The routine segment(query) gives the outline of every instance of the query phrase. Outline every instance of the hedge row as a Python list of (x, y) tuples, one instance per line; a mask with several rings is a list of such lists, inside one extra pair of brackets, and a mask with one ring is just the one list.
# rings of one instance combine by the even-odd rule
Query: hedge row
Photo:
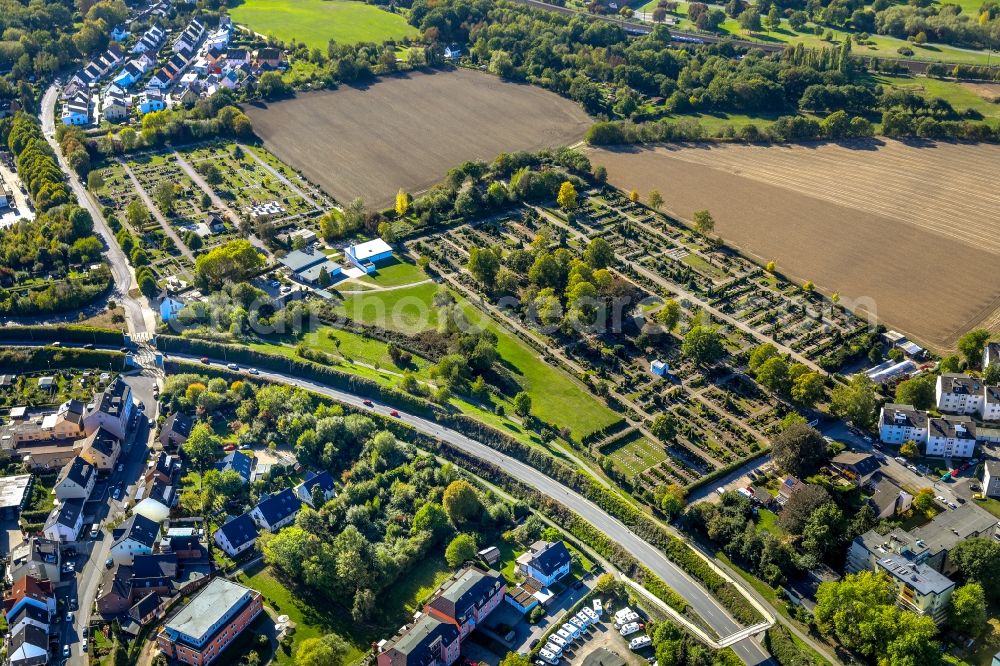
[(794, 641), (788, 630), (779, 623), (768, 629), (765, 635), (764, 645), (775, 661), (781, 666), (818, 666), (819, 662), (811, 655), (802, 650)]
[(30, 325), (28, 326), (18, 326), (0, 327), (0, 340), (24, 342), (34, 341), (82, 343), (91, 343), (99, 345), (111, 345), (120, 346), (125, 342), (121, 331), (81, 325), (52, 326)]
[(64, 368), (83, 368), (108, 369), (113, 372), (125, 370), (125, 355), (119, 352), (97, 350), (67, 349), (51, 347), (37, 348), (7, 349), (0, 351), (0, 370), (20, 373), (37, 370)]

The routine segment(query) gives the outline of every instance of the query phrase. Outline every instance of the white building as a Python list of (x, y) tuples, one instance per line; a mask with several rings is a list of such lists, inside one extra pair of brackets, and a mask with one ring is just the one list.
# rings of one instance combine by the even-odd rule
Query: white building
[(250, 514), (244, 514), (226, 523), (216, 530), (214, 537), (216, 544), (232, 558), (252, 547), (256, 540), (258, 533), (258, 528)]
[(984, 348), (983, 362), (982, 364), (984, 369), (985, 369), (994, 364), (1000, 362), (1000, 342), (988, 342)]
[(96, 395), (92, 402), (88, 404), (83, 416), (83, 425), (87, 435), (91, 434), (101, 427), (120, 439), (125, 439), (135, 406), (132, 400), (131, 389), (120, 376), (117, 376), (104, 391)]
[(984, 472), (982, 484), (984, 494), (989, 497), (1000, 497), (1000, 462), (989, 460), (984, 463)]
[(115, 562), (121, 564), (132, 564), (136, 555), (152, 554), (154, 546), (159, 536), (160, 530), (160, 524), (138, 514), (134, 514), (119, 527), (113, 530), (112, 535), (113, 541), (110, 552)]
[(81, 91), (65, 102), (61, 115), (61, 122), (65, 125), (84, 125), (90, 123), (90, 94), (85, 91)]
[(885, 404), (881, 410), (879, 420), (879, 431), (881, 442), (898, 445), (910, 440), (919, 443), (926, 441), (928, 417), (926, 413), (916, 409), (910, 405), (894, 404)]
[(54, 490), (57, 498), (61, 501), (72, 499), (78, 499), (85, 501), (89, 498), (95, 484), (97, 475), (95, 467), (80, 457), (76, 457), (64, 467), (57, 480)]
[(928, 428), (925, 452), (926, 456), (970, 458), (974, 453), (976, 443), (975, 430), (975, 425), (970, 417), (966, 416), (934, 418), (928, 419)]
[(983, 384), (981, 380), (957, 373), (947, 373), (938, 376), (936, 386), (936, 403), (939, 410), (947, 413), (970, 415), (981, 411), (984, 397)]
[(68, 499), (50, 513), (43, 529), (44, 538), (64, 543), (77, 541), (82, 524), (83, 500), (77, 499)]

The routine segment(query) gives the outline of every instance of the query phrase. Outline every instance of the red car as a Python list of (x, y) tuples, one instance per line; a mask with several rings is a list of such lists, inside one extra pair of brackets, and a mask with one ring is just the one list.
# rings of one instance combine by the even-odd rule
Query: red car
[(399, 418), (400, 416), (399, 412), (396, 410), (392, 410), (389, 414), (393, 417)]
[(233, 444), (229, 444), (224, 447), (224, 451), (228, 452), (235, 451), (237, 447)]
[(371, 407), (373, 406), (373, 402), (370, 400), (366, 399), (364, 400), (363, 401), (363, 405), (368, 406), (366, 407)]
[(210, 364), (210, 361), (208, 357), (202, 357), (200, 360), (200, 362), (207, 365), (208, 364)]

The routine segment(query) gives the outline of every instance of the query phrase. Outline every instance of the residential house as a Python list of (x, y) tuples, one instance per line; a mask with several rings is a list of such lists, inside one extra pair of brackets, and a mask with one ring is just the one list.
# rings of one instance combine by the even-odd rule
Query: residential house
[(169, 87), (172, 80), (171, 75), (164, 69), (162, 68), (156, 72), (147, 83), (146, 90), (159, 90), (161, 91)]
[(142, 77), (145, 72), (137, 60), (132, 60), (127, 63), (113, 80), (113, 84), (121, 89), (126, 90), (130, 88)]
[(778, 494), (776, 500), (781, 507), (797, 492), (806, 485), (792, 475), (783, 479), (779, 487)]
[(552, 542), (542, 541), (537, 541), (530, 546), (529, 551), (517, 557), (517, 567), (519, 572), (526, 577), (539, 582), (542, 586), (547, 587), (569, 574), (571, 567), (571, 557), (563, 541)]
[(1000, 362), (1000, 342), (987, 342), (984, 348), (982, 367), (985, 369), (994, 364)]
[(143, 596), (129, 609), (127, 614), (130, 619), (140, 626), (145, 626), (157, 617), (160, 600), (158, 595), (152, 591)]
[(110, 35), (111, 39), (115, 41), (120, 42), (124, 41), (130, 34), (126, 25), (125, 24), (121, 24), (116, 26), (111, 30)]
[(70, 499), (78, 499), (85, 502), (90, 496), (96, 482), (97, 472), (95, 467), (81, 457), (77, 457), (63, 468), (56, 481), (54, 491), (58, 500), (63, 501)]
[(925, 442), (927, 437), (927, 414), (910, 405), (896, 404), (886, 404), (881, 409), (879, 419), (879, 431), (881, 442), (898, 445), (908, 441), (919, 443)]
[(77, 541), (82, 524), (82, 516), (84, 501), (80, 499), (66, 499), (58, 506), (53, 509), (46, 520), (43, 530), (44, 536), (48, 539), (65, 543)]
[(92, 401), (87, 406), (83, 418), (83, 426), (88, 435), (102, 427), (107, 431), (120, 439), (124, 440), (132, 417), (135, 412), (135, 406), (132, 399), (131, 389), (120, 376), (116, 376), (102, 392), (96, 395)]
[(42, 581), (30, 576), (26, 576), (14, 582), (4, 601), (4, 615), (9, 625), (24, 606), (31, 605), (47, 614), (51, 618), (55, 613), (57, 608), (52, 583), (48, 581)]
[(163, 28), (156, 24), (154, 24), (144, 32), (143, 36), (138, 40), (135, 46), (130, 51), (136, 54), (155, 53), (157, 51), (165, 36)]
[(159, 440), (162, 447), (166, 450), (173, 450), (177, 448), (186, 441), (191, 431), (193, 420), (191, 416), (181, 413), (176, 412), (167, 417), (160, 430)]
[(983, 398), (983, 383), (980, 379), (957, 373), (945, 373), (937, 377), (935, 392), (937, 406), (940, 411), (949, 413), (970, 415), (981, 411)]
[(140, 515), (154, 522), (159, 523), (169, 517), (172, 507), (176, 505), (178, 499), (175, 482), (166, 482), (159, 478), (154, 478), (145, 484), (136, 495), (137, 503), (133, 510), (135, 514)]
[(132, 564), (136, 555), (152, 554), (154, 545), (158, 539), (160, 528), (158, 523), (139, 514), (133, 514), (120, 527), (113, 530), (112, 535), (113, 540), (110, 553), (116, 563)]
[(170, 659), (175, 659), (181, 663), (203, 665), (211, 663), (247, 628), (251, 625), (263, 610), (262, 595), (257, 591), (232, 582), (224, 578), (218, 577), (212, 580), (172, 617), (165, 622), (163, 630), (156, 637), (157, 647)]
[(11, 666), (35, 666), (49, 663), (48, 638), (47, 631), (33, 625), (24, 625), (16, 632), (10, 633), (7, 661)]
[[(305, 480), (295, 487), (295, 494), (302, 502), (308, 505), (312, 508), (318, 510), (320, 506), (335, 496), (334, 483), (332, 476), (328, 472), (324, 471), (318, 474), (311, 471), (306, 471)], [(313, 499), (316, 495), (321, 501), (318, 505), (314, 503)]]
[(253, 546), (256, 540), (259, 528), (249, 513), (230, 520), (216, 530), (214, 537), (216, 543), (229, 557), (234, 557), (247, 550)]
[(925, 455), (937, 457), (955, 457), (968, 458), (973, 456), (976, 444), (975, 425), (969, 416), (955, 416), (953, 417), (932, 418), (928, 419), (928, 432), (925, 450)]
[(204, 25), (197, 19), (192, 19), (183, 32), (173, 41), (172, 50), (175, 54), (187, 51), (194, 52), (200, 43), (205, 33)]
[(103, 119), (109, 122), (119, 122), (128, 118), (128, 100), (123, 90), (115, 85), (111, 85), (107, 90), (101, 99), (101, 115)]
[(142, 115), (152, 112), (165, 110), (166, 106), (163, 93), (159, 90), (154, 88), (145, 90), (135, 97), (135, 106), (138, 112)]
[(286, 488), (276, 494), (263, 497), (256, 507), (249, 513), (260, 527), (275, 532), (286, 525), (291, 523), (301, 508), (301, 502), (292, 489)]
[(138, 601), (150, 593), (160, 596), (170, 596), (173, 592), (173, 583), (177, 577), (178, 567), (178, 558), (174, 553), (158, 554), (136, 555), (132, 564), (118, 564), (106, 574), (101, 595), (97, 600), (98, 610), (105, 618), (124, 614)]
[(80, 457), (95, 467), (99, 472), (109, 472), (114, 469), (121, 453), (121, 440), (109, 431), (100, 426), (81, 442), (83, 446)]
[(47, 610), (43, 610), (33, 605), (27, 604), (21, 606), (19, 610), (12, 614), (10, 623), (8, 627), (8, 634), (12, 636), (18, 633), (26, 626), (33, 626), (47, 633), (50, 627), (51, 619)]
[(276, 48), (267, 47), (256, 49), (252, 55), (252, 64), (259, 69), (264, 67), (277, 68), (281, 63), (281, 51)]
[(460, 58), (462, 54), (461, 47), (456, 44), (452, 44), (445, 47), (444, 52), (444, 57), (448, 60), (455, 60)]
[(252, 470), (253, 459), (240, 451), (232, 451), (214, 464), (215, 469), (221, 473), (230, 470), (237, 472), (243, 479), (245, 483), (249, 483)]
[(943, 623), (947, 617), (950, 598), (956, 584), (946, 576), (927, 565), (914, 563), (899, 555), (890, 555), (878, 560), (878, 569), (887, 573), (897, 589), (897, 604), (904, 609), (925, 616), (929, 616), (939, 625)]
[(873, 454), (850, 451), (844, 451), (834, 456), (830, 462), (830, 466), (842, 476), (859, 486), (865, 485), (872, 481), (873, 476), (880, 474), (880, 465), (878, 459)]
[(379, 647), (380, 651), (377, 657), (378, 666), (451, 666), (460, 656), (461, 643), (458, 629), (455, 625), (428, 614), (422, 614), (410, 625), (404, 626), (397, 635), (388, 641), (383, 641)]
[(459, 572), (441, 586), (424, 608), (425, 613), (437, 617), (440, 621), (450, 622), (458, 628), (462, 640), (489, 616), (503, 600), (506, 593), (506, 581), (502, 575), (494, 570), (483, 570), (470, 565)]
[(144, 482), (148, 484), (158, 480), (163, 483), (174, 483), (178, 474), (180, 473), (181, 465), (180, 459), (177, 455), (164, 452), (160, 452), (155, 461), (149, 462), (149, 467), (143, 478)]
[(8, 583), (12, 583), (26, 576), (31, 576), (39, 580), (47, 580), (58, 585), (61, 581), (61, 550), (59, 542), (36, 536), (30, 536), (11, 549), (5, 577)]
[(226, 62), (229, 66), (236, 67), (250, 63), (250, 55), (246, 49), (232, 48), (226, 49), (225, 58)]
[(320, 283), (323, 271), (331, 279), (340, 276), (343, 268), (330, 260), (327, 255), (313, 247), (308, 247), (301, 250), (294, 250), (278, 260), (299, 280), (311, 284)]
[(984, 470), (982, 484), (984, 494), (988, 497), (1000, 497), (1000, 462), (992, 460), (987, 460), (984, 464)]
[(367, 242), (355, 245), (348, 246), (344, 251), (345, 257), (349, 262), (367, 273), (375, 272), (377, 263), (389, 259), (393, 257), (392, 249), (385, 241), (380, 238), (376, 238)]
[(909, 510), (912, 504), (913, 496), (888, 479), (882, 478), (876, 486), (874, 493), (868, 502), (872, 507), (878, 519), (888, 519)]

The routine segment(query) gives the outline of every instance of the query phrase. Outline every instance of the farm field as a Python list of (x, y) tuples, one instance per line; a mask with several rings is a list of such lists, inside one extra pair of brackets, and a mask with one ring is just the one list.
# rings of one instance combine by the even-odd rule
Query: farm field
[(388, 40), (396, 40), (417, 35), (418, 31), (407, 23), (403, 16), (385, 11), (375, 6), (352, 0), (247, 0), (230, 10), (234, 21), (264, 35), (271, 35), (285, 42), (305, 43), (307, 47), (325, 49), (330, 40), (343, 44), (363, 42), (381, 43)]
[(718, 145), (600, 149), (588, 151), (592, 162), (606, 166), (610, 182), (626, 190), (661, 190), (672, 213), (689, 220), (695, 210), (709, 208), (717, 221), (716, 234), (762, 261), (776, 260), (779, 270), (799, 282), (810, 280), (827, 293), (839, 292), (844, 300), (937, 350), (949, 350), (964, 331), (981, 324), (1000, 331), (1000, 278), (993, 269), (999, 253), (1000, 198), (992, 178), (1000, 164), (1000, 147), (985, 145), (969, 146), (941, 143), (916, 146), (892, 141), (849, 145), (817, 144), (781, 147)]
[(399, 187), (416, 194), (444, 178), (447, 170), (471, 158), (490, 160), (503, 151), (530, 150), (576, 143), (592, 122), (578, 104), (537, 87), (506, 82), (492, 76), (467, 69), (449, 72), (417, 73), (384, 78), (365, 87), (316, 92), (260, 107), (248, 108), (256, 132), (277, 157), (299, 170), (343, 203), (360, 196), (370, 207), (390, 206)]

